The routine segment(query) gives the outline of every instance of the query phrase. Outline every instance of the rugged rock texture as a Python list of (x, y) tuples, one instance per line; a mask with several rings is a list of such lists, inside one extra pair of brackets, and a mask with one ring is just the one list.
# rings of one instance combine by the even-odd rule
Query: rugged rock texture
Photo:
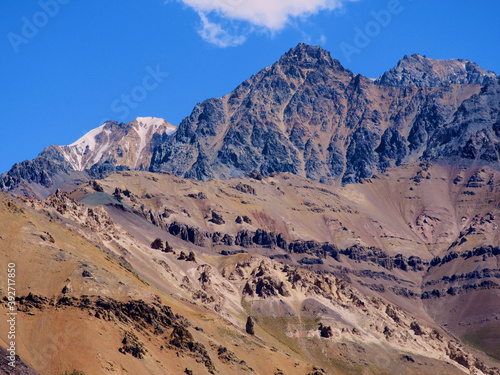
[[(320, 48), (300, 45), (226, 96), (200, 103), (171, 138), (164, 137), (156, 150), (151, 168), (175, 174), (158, 174), (142, 171), (120, 171), (96, 182), (119, 164), (143, 170), (143, 141), (149, 137), (140, 120), (129, 126), (125, 138), (118, 137), (122, 125), (107, 123), (66, 149), (53, 147), (45, 155), (6, 177), (12, 192), (26, 185), (41, 195), (80, 173), (91, 180), (68, 193), (58, 190), (43, 201), (0, 194), (0, 253), (4, 263), (15, 262), (19, 270), (16, 281), (20, 357), (41, 373), (56, 373), (69, 366), (91, 373), (193, 373), (320, 374), (325, 373), (498, 374), (500, 301), (500, 173), (498, 169), (498, 78), (474, 65), (455, 61), (443, 62), (412, 56), (376, 82), (352, 74)], [(1, 311), (6, 313), (6, 280), (0, 280)], [(177, 177), (223, 178), (249, 174), (229, 181), (215, 179), (205, 182)], [(361, 183), (339, 187), (318, 183), (336, 181)], [(469, 352), (468, 343), (484, 352)]]
[(73, 186), (85, 179), (104, 177), (117, 170), (131, 169), (173, 173), (180, 176), (202, 180), (243, 176), (255, 173), (266, 176), (276, 172), (288, 172), (327, 183), (338, 181), (350, 183), (374, 176), (390, 167), (421, 159), (467, 165), (486, 164), (499, 170), (499, 100), (500, 86), (498, 76), (466, 60), (434, 60), (419, 55), (405, 56), (396, 66), (374, 81), (348, 71), (324, 49), (301, 44), (288, 52), (276, 63), (253, 76), (223, 98), (212, 98), (196, 105), (191, 114), (183, 120), (178, 129), (164, 120), (150, 117), (137, 119), (127, 124), (108, 121), (69, 146), (52, 146), (43, 151), (36, 159), (17, 164), (0, 178), (0, 189), (43, 199), (57, 187)]
[(255, 334), (254, 327), (255, 324), (252, 318), (249, 316), (247, 319), (246, 326), (245, 328), (247, 333), (253, 335)]
[[(243, 285), (243, 293), (249, 304), (262, 316), (259, 326), (272, 332), (275, 328), (274, 321), (276, 317), (293, 316), (298, 300), (302, 300), (302, 313), (312, 308), (311, 299), (322, 302), (319, 304), (322, 318), (319, 327), (313, 325), (310, 329), (323, 340), (334, 340), (339, 337), (355, 336), (368, 336), (382, 338), (388, 346), (402, 346), (414, 353), (418, 352), (415, 347), (424, 344), (430, 352), (448, 358), (466, 368), (472, 373), (498, 374), (498, 368), (489, 368), (485, 363), (464, 350), (456, 341), (444, 338), (437, 330), (417, 322), (411, 314), (395, 306), (380, 299), (361, 296), (346, 280), (327, 273), (321, 274), (287, 266), (280, 267), (271, 261), (258, 259), (249, 255), (244, 260), (224, 270), (224, 275), (235, 284)], [(363, 321), (351, 321), (344, 309), (365, 313)], [(253, 285), (258, 285), (266, 279), (260, 294), (255, 292)], [(322, 322), (333, 322), (333, 325), (327, 325)], [(299, 328), (294, 326), (295, 334)], [(273, 317), (266, 321), (264, 317)], [(314, 334), (309, 331), (309, 338)], [(332, 312), (338, 310), (338, 315)], [(331, 320), (326, 317), (334, 316)]]
[[(61, 367), (81, 369), (89, 373), (102, 373), (121, 366), (131, 373), (177, 373), (187, 368), (194, 373), (270, 373), (310, 373), (313, 367), (324, 368), (326, 373), (353, 373), (370, 369), (375, 373), (438, 373), (459, 374), (466, 370), (476, 374), (496, 374), (498, 339), (484, 334), (498, 330), (498, 263), (499, 173), (486, 168), (460, 170), (425, 164), (389, 169), (386, 177), (338, 188), (289, 174), (258, 179), (214, 180), (207, 183), (138, 171), (119, 172), (103, 180), (82, 185), (69, 194), (59, 191), (42, 201), (10, 197), (0, 192), (0, 217), (6, 225), (0, 227), (0, 251), (29, 272), (19, 272), (17, 307), (23, 324), (19, 326), (21, 357), (41, 373), (57, 373)], [(472, 336), (491, 357), (473, 353), (448, 332), (459, 338)], [(157, 238), (171, 243), (173, 254), (151, 249), (151, 243)], [(219, 212), (226, 220), (222, 225), (210, 222), (212, 212)], [(189, 195), (199, 193), (202, 185), (206, 198), (193, 200)], [(253, 332), (247, 325), (249, 315), (253, 322)], [(244, 192), (233, 188), (247, 185)], [(236, 217), (252, 219), (236, 222)], [(7, 286), (0, 281), (0, 292)]]
[[(83, 186), (70, 195), (77, 197), (88, 196), (81, 201), (87, 201), (102, 194), (111, 195), (118, 188), (128, 192), (121, 203), (128, 208), (128, 214), (121, 211), (119, 216), (137, 214), (176, 238), (186, 258), (189, 251), (183, 247), (197, 245), (196, 251), (229, 258), (259, 254), (288, 266), (298, 267), (321, 274), (333, 274), (370, 295), (375, 294), (422, 317), (427, 315), (458, 337), (477, 334), (480, 346), (497, 358), (497, 337), (484, 338), (483, 330), (494, 332), (498, 329), (499, 289), (498, 245), (500, 237), (499, 173), (487, 167), (477, 167), (464, 169), (422, 162), (389, 169), (378, 178), (340, 187), (327, 185), (290, 174), (280, 174), (263, 178), (246, 178), (206, 181), (187, 180), (168, 174), (160, 175), (144, 172), (120, 172), (98, 183), (104, 188), (101, 194)], [(254, 277), (241, 285), (243, 296), (264, 301), (287, 298), (295, 292), (278, 278), (266, 275), (266, 271), (257, 269)], [(230, 295), (222, 289), (217, 293), (203, 280), (203, 287), (198, 289), (191, 283), (182, 283), (195, 300), (221, 312)], [(242, 264), (224, 276), (231, 281), (237, 280), (251, 272)], [(212, 212), (220, 213), (226, 223), (217, 224), (212, 221)], [(200, 280), (213, 279), (214, 272), (200, 272)], [(323, 308), (307, 305), (305, 310), (323, 314)], [(279, 303), (277, 309), (285, 315), (293, 313)], [(200, 191), (202, 185), (205, 199), (193, 199)], [(456, 312), (461, 306), (467, 306), (459, 318)], [(389, 327), (384, 336), (394, 335), (393, 328)], [(196, 260), (200, 265), (202, 257), (197, 253)], [(476, 309), (477, 303), (485, 308)]]
[[(500, 113), (499, 109), (500, 87), (500, 79), (491, 79), (481, 90), (478, 94), (471, 97), (462, 103), (454, 114), (452, 120), (448, 126), (436, 129), (433, 135), (429, 140), (427, 148), (424, 153), (422, 158), (426, 160), (436, 160), (444, 157), (453, 160), (464, 160), (472, 163), (485, 164), (498, 168), (499, 163), (500, 137)], [(419, 132), (418, 128), (415, 133)]]
[(36, 158), (31, 161), (24, 161), (20, 163), (16, 163), (11, 170), (5, 173), (0, 176), (0, 189), (7, 192), (34, 198), (44, 198), (58, 187), (68, 185), (81, 183), (89, 178), (87, 172), (79, 172), (75, 171), (69, 162), (65, 158), (59, 146), (50, 146), (41, 152)]
[(301, 44), (288, 52), (277, 62), (244, 82), (231, 93), (221, 98), (210, 99), (196, 105), (190, 116), (183, 120), (177, 133), (157, 148), (153, 155), (150, 170), (156, 172), (170, 172), (183, 177), (200, 179), (237, 177), (256, 172), (266, 176), (274, 172), (288, 172), (324, 182), (340, 180), (344, 183), (356, 182), (374, 175), (392, 166), (418, 160), (422, 155), (425, 160), (451, 160), (464, 164), (487, 163), (498, 169), (498, 132), (499, 85), (498, 76), (464, 60), (433, 60), (417, 55), (407, 56), (375, 82), (345, 69), (322, 48)]
[(376, 80), (377, 84), (392, 86), (404, 86), (413, 85), (417, 87), (433, 87), (446, 86), (452, 84), (476, 84), (483, 85), (487, 83), (491, 78), (496, 79), (496, 73), (488, 71), (469, 61), (461, 59), (441, 60), (431, 59), (418, 54), (414, 54), (410, 56), (406, 56), (398, 62), (397, 66), (386, 72), (382, 76)]

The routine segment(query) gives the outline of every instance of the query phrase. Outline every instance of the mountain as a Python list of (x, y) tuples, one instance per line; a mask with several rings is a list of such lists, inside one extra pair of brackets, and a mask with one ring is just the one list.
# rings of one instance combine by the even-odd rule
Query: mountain
[(109, 163), (115, 166), (124, 166), (136, 170), (145, 170), (149, 167), (152, 150), (160, 143), (164, 134), (169, 135), (175, 132), (177, 128), (162, 119), (151, 117), (140, 117), (127, 124), (120, 124), (113, 121), (109, 121), (88, 133), (71, 145), (59, 147), (65, 159), (69, 162), (74, 170), (81, 171), (94, 168), (105, 163)]
[(44, 150), (33, 160), (15, 164), (12, 169), (0, 176), (0, 189), (12, 193), (41, 199), (56, 191), (58, 188), (67, 189), (94, 178), (102, 177), (116, 170), (144, 170), (148, 168), (153, 150), (167, 137), (176, 131), (176, 127), (162, 119), (151, 117), (140, 117), (126, 124), (113, 121), (108, 121), (99, 127), (90, 131), (81, 138), (69, 146), (50, 146)]
[(437, 87), (446, 86), (454, 84), (477, 84), (482, 86), (492, 79), (496, 79), (497, 75), (493, 72), (483, 69), (473, 62), (461, 59), (441, 60), (431, 59), (418, 54), (414, 54), (410, 56), (405, 56), (396, 66), (384, 74), (376, 80), (377, 84), (402, 87), (412, 85), (419, 87)]
[[(321, 48), (301, 44), (223, 97), (200, 102), (177, 129), (159, 118), (139, 118), (126, 124), (109, 121), (69, 146), (49, 146), (36, 159), (17, 164), (0, 178), (0, 202), (0, 265), (15, 264), (16, 348), (18, 373), (65, 374), (275, 374), (319, 375), (330, 374), (455, 374), (500, 375), (500, 258), (499, 77), (465, 60), (432, 60), (419, 55), (407, 56), (376, 81), (350, 72)], [(0, 278), (0, 313), (8, 313), (8, 278)], [(0, 335), (1, 354), (12, 344)], [(5, 358), (0, 361), (0, 372), (9, 373)], [(8, 321), (0, 320), (0, 329), (8, 331)]]
[[(488, 168), (460, 169), (423, 163), (390, 169), (380, 178), (339, 188), (287, 173), (264, 177), (200, 181), (141, 171), (122, 171), (67, 192), (58, 191), (42, 201), (0, 193), (0, 231), (0, 254), (17, 267), (18, 353), (27, 364), (44, 375), (75, 369), (90, 374), (112, 373), (155, 374), (334, 374), (500, 374), (498, 325), (500, 293), (499, 244), (500, 173)], [(0, 280), (1, 291), (6, 290), (6, 280)]]
[(89, 179), (103, 177), (113, 171), (127, 169), (169, 172), (180, 176), (202, 180), (246, 176), (253, 172), (267, 176), (274, 172), (288, 172), (325, 183), (351, 183), (383, 173), (389, 167), (420, 161), (429, 161), (466, 166), (487, 165), (499, 170), (500, 129), (499, 110), (499, 77), (466, 60), (435, 60), (416, 54), (404, 57), (396, 66), (375, 80), (353, 74), (322, 48), (300, 44), (282, 56), (278, 62), (260, 71), (223, 98), (212, 98), (196, 105), (191, 114), (177, 128), (160, 119), (139, 118), (127, 124), (108, 121), (69, 146), (52, 146), (43, 151), (36, 159), (17, 164), (0, 178), (0, 188), (11, 193), (43, 198), (57, 189), (75, 185)]
[(345, 69), (322, 48), (301, 44), (290, 50), (277, 62), (244, 82), (231, 93), (221, 98), (210, 99), (196, 105), (191, 115), (182, 121), (175, 135), (165, 140), (154, 152), (149, 171), (173, 173), (180, 176), (202, 180), (245, 176), (254, 171), (266, 176), (274, 172), (287, 172), (327, 183), (339, 182), (350, 183), (382, 173), (389, 167), (422, 160), (467, 165), (488, 165), (499, 169), (499, 79), (496, 74), (483, 70), (475, 64), (464, 60), (432, 60), (418, 55), (406, 56), (397, 66), (374, 81)]

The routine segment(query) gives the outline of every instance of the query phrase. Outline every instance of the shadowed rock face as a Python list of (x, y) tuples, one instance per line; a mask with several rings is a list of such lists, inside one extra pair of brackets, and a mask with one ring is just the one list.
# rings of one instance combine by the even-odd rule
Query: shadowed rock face
[(423, 159), (434, 160), (444, 157), (469, 161), (474, 161), (484, 164), (489, 164), (498, 168), (500, 144), (498, 136), (500, 135), (500, 125), (499, 106), (500, 90), (499, 79), (491, 81), (483, 87), (480, 92), (462, 103), (454, 114), (452, 122), (447, 126), (436, 129), (432, 137), (428, 142), (428, 146), (423, 155)]
[(422, 158), (426, 160), (452, 160), (461, 164), (488, 163), (498, 168), (498, 123), (499, 84), (497, 75), (465, 60), (432, 60), (419, 55), (406, 56), (392, 69), (374, 81), (345, 69), (322, 48), (301, 44), (290, 50), (277, 62), (241, 84), (231, 93), (221, 98), (213, 98), (196, 105), (191, 115), (183, 120), (176, 135), (168, 139), (154, 151), (151, 163), (150, 172), (170, 172), (180, 176), (202, 180), (243, 176), (255, 171), (265, 176), (275, 172), (288, 172), (327, 183), (339, 180), (345, 183), (352, 183), (384, 171), (390, 167)]

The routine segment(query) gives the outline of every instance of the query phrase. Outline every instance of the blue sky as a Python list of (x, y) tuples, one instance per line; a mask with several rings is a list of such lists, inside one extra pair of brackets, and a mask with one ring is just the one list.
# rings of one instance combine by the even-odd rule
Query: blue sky
[(377, 77), (397, 63), (405, 54), (420, 53), (432, 58), (466, 58), (500, 74), (500, 42), (500, 1), (426, 0), (153, 0), (88, 1), (74, 0), (47, 0), (33, 1), (1, 0), (0, 5), (0, 56), (1, 62), (0, 173), (6, 171), (16, 162), (33, 158), (47, 146), (70, 144), (106, 119), (127, 122), (139, 116), (161, 117), (176, 125), (189, 114), (196, 103), (210, 97), (225, 95), (246, 79), (277, 60), (285, 52), (300, 42), (323, 46), (347, 68), (370, 77)]

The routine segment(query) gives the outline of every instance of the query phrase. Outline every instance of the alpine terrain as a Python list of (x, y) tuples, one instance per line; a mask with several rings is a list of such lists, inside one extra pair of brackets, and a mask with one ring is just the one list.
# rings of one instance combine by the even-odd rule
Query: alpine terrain
[[(16, 299), (9, 304), (7, 279), (0, 278), (3, 315), (16, 308), (16, 369), (7, 364), (11, 341), (1, 334), (0, 372), (8, 374), (254, 374), (270, 375), (379, 374), (500, 374), (500, 76), (466, 60), (437, 60), (416, 54), (405, 57), (376, 80), (349, 71), (320, 47), (300, 44), (221, 98), (212, 98), (198, 104), (177, 127), (159, 118), (141, 117), (127, 123), (108, 121), (68, 146), (49, 146), (36, 159), (19, 163), (0, 176), (0, 265), (15, 264)], [(1, 319), (0, 331), (9, 332), (9, 321)]]

